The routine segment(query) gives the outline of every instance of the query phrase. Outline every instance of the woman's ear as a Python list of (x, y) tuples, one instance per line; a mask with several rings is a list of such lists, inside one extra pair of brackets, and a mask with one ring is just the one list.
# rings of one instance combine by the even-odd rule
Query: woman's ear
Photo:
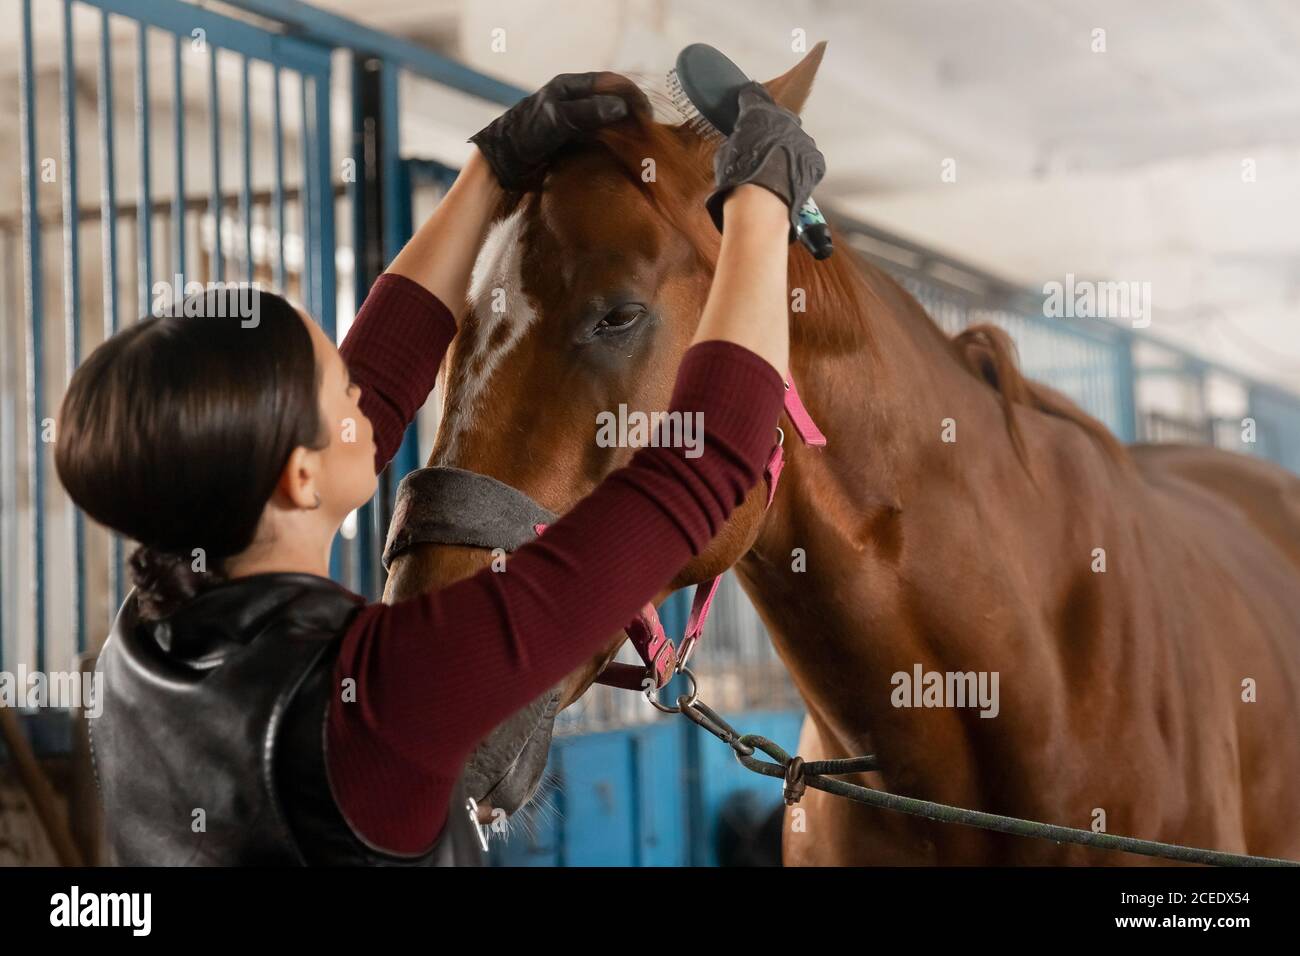
[(313, 509), (319, 501), (316, 485), (316, 474), (320, 466), (319, 453), (298, 445), (291, 453), (277, 483), (277, 489), (295, 508)]

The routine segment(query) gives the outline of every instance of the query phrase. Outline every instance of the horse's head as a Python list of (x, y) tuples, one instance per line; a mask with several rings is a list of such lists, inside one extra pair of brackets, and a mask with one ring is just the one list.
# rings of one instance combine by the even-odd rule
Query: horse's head
[[(634, 453), (633, 449), (597, 444), (598, 414), (666, 410), (678, 366), (697, 328), (721, 243), (703, 205), (712, 183), (712, 145), (682, 124), (657, 122), (647, 95), (622, 75), (606, 74), (604, 89), (624, 95), (633, 107), (630, 117), (555, 156), (540, 191), (509, 197), (491, 228), (475, 267), (470, 296), (472, 308), (454, 341), (446, 369), (444, 415), (430, 463), (491, 475), (558, 514), (566, 511)], [(552, 692), (496, 730), (474, 753), (467, 768), (469, 795), (511, 813), (533, 795), (544, 768), (555, 712), (580, 697), (626, 638), (622, 632)], [(451, 583), (486, 566), (492, 554), (480, 549), (426, 544), (394, 561), (387, 598), (397, 599)], [(763, 519), (765, 490), (757, 488), (710, 546), (662, 593), (714, 577), (736, 562), (753, 543)], [(776, 101), (796, 112), (802, 107), (823, 52), (820, 44), (791, 71), (766, 85)]]

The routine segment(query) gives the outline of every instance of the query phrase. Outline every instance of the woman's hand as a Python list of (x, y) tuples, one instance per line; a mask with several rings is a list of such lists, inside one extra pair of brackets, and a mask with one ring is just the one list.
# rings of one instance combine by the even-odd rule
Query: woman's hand
[(527, 190), (538, 187), (547, 161), (556, 151), (581, 134), (625, 118), (629, 112), (627, 102), (619, 95), (595, 93), (595, 85), (601, 73), (559, 74), (539, 90), (515, 105), (470, 139), (480, 150), (503, 187), (512, 190)]
[(824, 158), (793, 114), (773, 103), (763, 86), (753, 83), (741, 90), (739, 119), (731, 136), (715, 157), (715, 190), (706, 204), (719, 230), (726, 224), (713, 281), (694, 341), (723, 340), (743, 346), (769, 362), (785, 379), (789, 360), (789, 306), (787, 283), (789, 248), (798, 211), (825, 172)]
[(599, 73), (560, 74), (540, 90), (516, 104), (469, 140), (478, 147), (434, 212), (391, 263), (387, 271), (403, 275), (431, 290), (451, 311), (459, 324), (467, 309), (466, 293), (472, 269), (488, 225), (501, 201), (503, 188), (514, 190), (536, 187), (552, 154), (580, 134), (626, 117), (630, 107), (620, 95), (594, 93)]
[(731, 135), (715, 154), (715, 189), (705, 203), (719, 231), (723, 231), (724, 211), (728, 198), (739, 185), (750, 184), (764, 187), (784, 203), (791, 226), (788, 242), (794, 242), (799, 211), (825, 173), (825, 160), (812, 138), (802, 130), (799, 118), (774, 102), (761, 84), (752, 82), (741, 89), (738, 99), (739, 111), (735, 127)]

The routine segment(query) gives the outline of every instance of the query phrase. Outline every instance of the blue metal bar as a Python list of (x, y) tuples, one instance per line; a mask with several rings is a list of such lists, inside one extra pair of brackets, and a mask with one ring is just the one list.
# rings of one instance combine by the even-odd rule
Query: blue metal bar
[[(303, 75), (304, 96), (308, 94), (312, 110), (310, 115), (304, 98), (304, 135), (311, 172), (307, 178), (311, 183), (312, 227), (304, 237), (310, 247), (313, 261), (312, 282), (316, 318), (330, 340), (337, 339), (335, 237), (335, 199), (333, 190), (329, 99), (331, 81), (328, 64), (325, 69), (310, 77)], [(331, 546), (330, 575), (335, 580), (342, 580), (344, 539), (336, 534)]]
[[(382, 62), (379, 73), (379, 126), (377, 163), (380, 186), (383, 260), (390, 263), (411, 235), (413, 213), (411, 207), (413, 200), (410, 170), (402, 163), (400, 153), (400, 101), (399, 92), (400, 68), (393, 62)], [(419, 467), (418, 430), (413, 421), (407, 428), (397, 451), (385, 474), (388, 485), (387, 503), (395, 501), (397, 483), (410, 471)], [(378, 523), (385, 526), (391, 518), (391, 511), (379, 507), (374, 515)], [(376, 541), (382, 542), (386, 536), (386, 527), (376, 527)]]
[[(391, 262), (409, 237), (400, 213), (403, 179), (400, 156), (399, 69), (395, 64), (384, 62), (380, 70), (380, 124), (379, 147), (380, 155), (376, 157), (382, 188), (382, 207), (381, 220), (384, 226), (383, 248), (385, 262)], [(406, 179), (406, 192), (409, 206), (409, 179)], [(409, 209), (404, 219), (410, 221)]]
[[(377, 170), (381, 178), (396, 170), (397, 185), (395, 202), (389, 189), (383, 190), (389, 206), (397, 206), (382, 221), (384, 232), (379, 238), (386, 250), (402, 244), (414, 231), (414, 193), (417, 183), (431, 183), (446, 191), (457, 176), (457, 170), (432, 160), (402, 159), (396, 149), (391, 156), (381, 143), (374, 161), (378, 163), (389, 157)], [(414, 421), (404, 433), (403, 441), (384, 476), (385, 486), (359, 513), (359, 563), (361, 571), (361, 588), (371, 588), (371, 578), (384, 575), (375, 555), (385, 540), (391, 515), (382, 504), (392, 502), (400, 478), (421, 465), (418, 426)], [(368, 192), (360, 181), (353, 187), (354, 243), (359, 255), (367, 233), (366, 199)], [(360, 70), (354, 70), (354, 148), (359, 152), (365, 148), (364, 131), (365, 110), (361, 107), (364, 91)], [(385, 95), (381, 73), (378, 109), (390, 117), (396, 115), (396, 83), (392, 84)], [(395, 124), (383, 121), (378, 131), (380, 140), (386, 135), (390, 143), (396, 143)], [(372, 266), (358, 258), (358, 275), (369, 280)], [(360, 308), (368, 289), (358, 282), (356, 306)]]
[[(172, 210), (173, 266), (175, 273), (181, 276), (183, 284), (186, 271), (186, 235), (185, 150), (185, 115), (182, 73), (183, 57), (181, 36), (174, 37), (173, 84), (173, 94), (174, 106), (173, 123), (175, 154), (175, 183)], [(183, 287), (174, 291), (177, 296), (183, 297)]]
[(103, 11), (149, 23), (152, 27), (172, 33), (189, 40), (198, 34), (210, 48), (226, 49), (292, 69), (313, 72), (320, 70), (329, 59), (329, 50), (319, 43), (308, 42), (291, 35), (271, 32), (263, 28), (188, 3), (153, 0), (86, 0)]
[(137, 256), (137, 269), (140, 286), (140, 303), (136, 313), (141, 316), (152, 313), (152, 209), (149, 80), (148, 59), (148, 25), (142, 21), (138, 23), (138, 54), (136, 100), (136, 120), (138, 151), (139, 181), (136, 208)]
[(352, 243), (354, 251), (354, 290), (353, 313), (358, 313), (369, 291), (373, 271), (367, 257), (368, 235), (367, 192), (369, 173), (366, 146), (366, 130), (367, 110), (364, 102), (366, 70), (358, 57), (351, 59), (351, 107), (352, 111), (351, 156), (355, 169), (355, 174), (347, 188), (351, 218)]
[[(353, 148), (358, 164), (359, 179), (350, 191), (353, 199), (354, 246), (357, 250), (357, 306), (359, 310), (369, 285), (411, 234), (412, 204), (411, 168), (400, 159), (398, 84), (398, 66), (359, 56), (353, 58)], [(418, 433), (413, 423), (408, 428), (391, 465), (384, 471), (377, 496), (360, 510), (357, 565), (362, 589), (369, 589), (373, 578), (383, 576), (375, 557), (386, 534), (396, 482), (418, 464)]]
[[(98, 91), (101, 174), (101, 230), (103, 250), (103, 283), (102, 288), (105, 338), (115, 334), (119, 327), (117, 284), (118, 262), (116, 232), (116, 179), (115, 168), (110, 16), (106, 9), (101, 9), (100, 49)], [(124, 573), (123, 544), (120, 537), (110, 532), (112, 557), (108, 584), (109, 592), (119, 604), (124, 596)], [(110, 609), (110, 621), (115, 614), (116, 606)]]
[(45, 458), (42, 438), (44, 398), (43, 363), (43, 282), (40, 225), (37, 196), (38, 184), (35, 114), (36, 96), (33, 49), (31, 0), (22, 0), (22, 46), (20, 62), (20, 124), (22, 168), (25, 293), (25, 310), (29, 330), (25, 353), (27, 370), (30, 503), (32, 508), (33, 558), (32, 568), (36, 650), (36, 669), (44, 671), (46, 650), (45, 561), (44, 521), (45, 517)]
[[(72, 0), (63, 0), (63, 40), (60, 77), (61, 94), (62, 198), (64, 257), (64, 316), (67, 369), (69, 379), (81, 361), (80, 316), (81, 312), (79, 222), (77, 159), (76, 75), (73, 42)], [(73, 505), (69, 508), (72, 524), (72, 557), (74, 569), (73, 613), (77, 653), (85, 652), (87, 631), (85, 613), (86, 575), (84, 548), (85, 529), (84, 514)]]
[(409, 70), (435, 82), (486, 100), (509, 106), (528, 94), (526, 90), (478, 72), (419, 45), (367, 27), (348, 19), (296, 0), (227, 0), (231, 5), (289, 26), (298, 34), (332, 46), (370, 53), (397, 67)]
[(316, 304), (319, 311), (318, 320), (331, 340), (337, 340), (337, 280), (335, 254), (336, 247), (331, 124), (330, 108), (331, 73), (328, 68), (312, 78), (312, 91), (315, 114), (313, 129), (313, 156), (317, 169), (314, 195), (318, 210), (316, 214), (317, 231), (312, 236), (319, 261), (316, 274), (320, 289)]
[(317, 318), (317, 270), (313, 259), (317, 251), (317, 243), (312, 240), (316, 234), (314, 208), (317, 192), (314, 186), (315, 167), (312, 158), (312, 143), (309, 80), (306, 74), (301, 74), (299, 89), (299, 136), (300, 158), (302, 162), (302, 183), (299, 192), (299, 204), (301, 212), (301, 237), (302, 259), (300, 275), (301, 296), (309, 314)]
[[(367, 144), (367, 125), (371, 112), (368, 98), (370, 71), (361, 57), (353, 56), (351, 60), (351, 104), (352, 110), (351, 153), (356, 173), (348, 187), (352, 227), (352, 245), (354, 252), (354, 314), (359, 312), (374, 280), (375, 265), (371, 260), (371, 239), (369, 207), (369, 194), (373, 171), (370, 166)], [(374, 601), (381, 597), (378, 579), (384, 575), (377, 556), (380, 541), (378, 493), (357, 510), (356, 592)]]
[(274, 177), (272, 199), (272, 208), (276, 241), (273, 259), (274, 281), (277, 291), (284, 292), (286, 276), (284, 256), (284, 240), (286, 225), (284, 197), (284, 175), (282, 97), (280, 68), (277, 64), (273, 69), (273, 151)]
[(253, 151), (249, 84), (249, 58), (245, 55), (242, 60), (241, 80), (242, 134), (243, 162), (240, 202), (245, 259), (245, 280), (251, 283), (254, 278), (254, 264), (252, 243), (252, 149)]
[(458, 175), (458, 170), (434, 160), (415, 158), (407, 158), (402, 160), (404, 167), (408, 168), (413, 185), (415, 180), (426, 181), (436, 185), (444, 191), (448, 190)]
[(222, 246), (223, 199), (220, 170), (221, 165), (220, 134), (221, 120), (217, 60), (218, 48), (209, 41), (208, 49), (209, 63), (209, 116), (210, 136), (211, 188), (210, 206), (214, 228), (213, 252), (209, 274), (209, 280), (223, 281), (224, 277), (224, 262)]
[[(387, 231), (393, 244), (399, 249), (413, 234), (414, 228), (413, 216), (414, 190), (411, 167), (400, 159), (395, 150), (392, 158), (395, 165), (398, 195), (394, 200), (393, 218)], [(400, 446), (389, 469), (390, 480), (393, 484), (393, 500), (395, 500), (397, 483), (408, 473), (420, 467), (419, 437), (417, 423), (413, 420), (407, 428)], [(394, 89), (392, 108), (396, 109), (396, 94)], [(385, 96), (385, 110), (390, 106)]]

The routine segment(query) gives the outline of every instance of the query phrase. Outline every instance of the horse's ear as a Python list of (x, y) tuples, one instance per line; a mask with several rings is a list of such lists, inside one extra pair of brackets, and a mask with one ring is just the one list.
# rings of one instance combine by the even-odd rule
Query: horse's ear
[(764, 85), (777, 104), (796, 114), (800, 113), (811, 91), (815, 77), (823, 57), (826, 45), (825, 40), (816, 44), (797, 65), (777, 78), (767, 81)]

